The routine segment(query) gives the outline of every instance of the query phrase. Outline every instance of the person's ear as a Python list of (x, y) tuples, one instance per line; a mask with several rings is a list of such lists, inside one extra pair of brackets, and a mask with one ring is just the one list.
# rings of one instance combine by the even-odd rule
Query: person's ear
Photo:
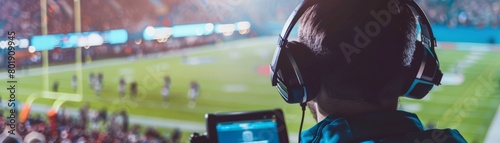
[(408, 76), (405, 76), (403, 73), (405, 72), (398, 72), (397, 74), (393, 74), (395, 75), (390, 79), (389, 80), (385, 86), (381, 89), (377, 95), (379, 98), (398, 97), (403, 95), (405, 91), (404, 90), (405, 81), (408, 81)]

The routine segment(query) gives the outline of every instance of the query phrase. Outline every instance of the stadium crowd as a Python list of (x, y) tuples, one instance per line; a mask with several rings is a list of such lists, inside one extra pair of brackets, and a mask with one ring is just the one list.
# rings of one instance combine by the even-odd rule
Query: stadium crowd
[(41, 33), (40, 26), (40, 10), (39, 1), (30, 2), (28, 1), (0, 1), (0, 33), (2, 33), (0, 37), (6, 37), (7, 31), (15, 31), (17, 36), (22, 37), (26, 37), (39, 34)]
[[(130, 31), (136, 32), (141, 30), (149, 24), (153, 23), (152, 21), (156, 20), (155, 15), (151, 14), (153, 10), (151, 3), (139, 1), (118, 1), (112, 0), (108, 1), (90, 0), (81, 2), (81, 9), (82, 31), (107, 30), (125, 28)], [(41, 14), (40, 1), (0, 1), (0, 33), (4, 33), (8, 30), (15, 31), (17, 36), (27, 38), (30, 36), (41, 34)], [(47, 0), (47, 24), (48, 34), (63, 33), (70, 33), (74, 32), (74, 7), (73, 0)], [(110, 5), (110, 7), (97, 9), (95, 8), (104, 5)]]
[[(10, 127), (3, 113), (0, 119), (1, 129), (3, 131), (0, 135), (0, 142), (17, 143), (27, 142), (30, 143), (53, 142), (68, 143), (81, 143), (85, 142), (102, 143), (180, 143), (181, 133), (179, 129), (174, 129), (170, 135), (161, 134), (155, 127), (146, 127), (136, 124), (130, 125), (128, 113), (124, 111), (113, 113), (108, 113), (106, 108), (96, 111), (89, 108), (89, 104), (85, 104), (79, 111), (78, 115), (71, 115), (68, 110), (62, 109), (58, 112), (50, 109), (46, 116), (39, 114), (35, 114), (25, 119), (21, 119), (17, 122), (16, 129), (13, 135), (9, 133)], [(21, 113), (26, 112), (23, 107)]]
[[(266, 1), (262, 0), (252, 1), (233, 0), (219, 1), (195, 0), (159, 0), (141, 1), (127, 0), (123, 1), (113, 0), (103, 1), (95, 0), (81, 1), (81, 9), (82, 31), (87, 31), (117, 29), (126, 28), (130, 33), (141, 32), (147, 25), (158, 25), (170, 26), (174, 24), (183, 24), (207, 22), (224, 22), (233, 20), (250, 19), (255, 23), (270, 21), (284, 21), (287, 17), (282, 13), (287, 13), (291, 11), (298, 0), (290, 2), (281, 0), (273, 1)], [(483, 26), (498, 26), (500, 22), (500, 0), (416, 0), (426, 12), (432, 23), (453, 26), (461, 25), (482, 27)], [(29, 36), (41, 34), (41, 20), (40, 1), (0, 1), (0, 33), (6, 33), (6, 29), (15, 31), (19, 37), (29, 38)], [(48, 0), (47, 11), (48, 21), (48, 34), (61, 33), (69, 33), (74, 32), (74, 11), (73, 0)], [(258, 9), (253, 6), (257, 4), (260, 5)], [(103, 5), (109, 5), (105, 8), (99, 8)], [(275, 14), (268, 14), (272, 12)]]
[(500, 0), (416, 0), (422, 8), (426, 13), (431, 23), (436, 24), (446, 25), (450, 27), (461, 26), (473, 26), (478, 28), (485, 27), (498, 27), (500, 23)]

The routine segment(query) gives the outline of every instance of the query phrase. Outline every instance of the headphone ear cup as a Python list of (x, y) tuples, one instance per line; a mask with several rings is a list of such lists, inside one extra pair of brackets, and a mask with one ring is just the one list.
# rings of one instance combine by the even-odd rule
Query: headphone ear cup
[(294, 71), (301, 75), (299, 78), (302, 78), (303, 83), (300, 86), (292, 88), (302, 88), (304, 91), (301, 93), (306, 95), (299, 96), (303, 98), (306, 96), (306, 100), (309, 101), (316, 97), (320, 89), (320, 74), (319, 70), (320, 68), (318, 60), (314, 54), (310, 49), (310, 48), (303, 44), (296, 41), (292, 41), (287, 44), (287, 48), (290, 54), (297, 66), (298, 71)]
[[(432, 58), (432, 57), (425, 48), (422, 44), (417, 42), (412, 61), (409, 69), (408, 70), (408, 76), (406, 77), (405, 84), (406, 89), (403, 94), (403, 96), (415, 99), (420, 99), (426, 96), (432, 88), (433, 86), (432, 81), (429, 81), (417, 78), (417, 73), (418, 75), (423, 62), (430, 64), (427, 60), (431, 61), (435, 61), (435, 58)], [(427, 70), (430, 71), (434, 71), (437, 69), (430, 69), (432, 70)], [(422, 82), (427, 82), (427, 84), (422, 84)], [(421, 71), (424, 72), (420, 74), (425, 74), (425, 71)], [(431, 58), (430, 60), (427, 58)], [(430, 67), (426, 67), (424, 68), (428, 68)]]
[[(405, 68), (407, 73), (408, 73), (405, 78), (405, 84), (403, 94), (412, 92), (409, 90), (411, 90), (410, 88), (415, 79), (418, 72), (418, 68), (420, 67), (423, 55), (422, 51), (423, 52), (424, 52), (422, 47), (418, 47), (420, 46), (416, 43), (415, 47), (415, 51), (413, 53), (412, 60), (409, 67)], [(403, 95), (406, 96), (408, 95)]]

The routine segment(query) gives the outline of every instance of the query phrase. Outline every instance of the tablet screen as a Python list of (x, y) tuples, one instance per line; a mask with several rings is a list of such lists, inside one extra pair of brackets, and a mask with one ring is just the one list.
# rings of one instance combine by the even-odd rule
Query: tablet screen
[(273, 119), (263, 119), (259, 120), (248, 120), (244, 121), (224, 122), (217, 123), (216, 128), (217, 132), (217, 136), (219, 139), (219, 143), (280, 143), (278, 131), (278, 123)]
[(288, 136), (284, 118), (283, 113), (281, 109), (275, 109), (271, 110), (254, 111), (242, 112), (211, 113), (205, 115), (207, 122), (207, 130), (209, 141), (211, 143), (288, 143)]

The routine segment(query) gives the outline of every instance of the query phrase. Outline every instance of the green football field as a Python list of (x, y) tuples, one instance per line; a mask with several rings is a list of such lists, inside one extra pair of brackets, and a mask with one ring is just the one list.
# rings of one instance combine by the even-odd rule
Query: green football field
[[(89, 102), (92, 109), (100, 109), (105, 107), (111, 112), (126, 109), (130, 115), (166, 119), (165, 122), (172, 121), (183, 121), (182, 123), (174, 122), (168, 123), (180, 125), (185, 124), (199, 125), (199, 129), (183, 129), (183, 140), (187, 142), (189, 134), (194, 131), (204, 132), (204, 117), (205, 113), (235, 111), (247, 111), (280, 108), (284, 110), (288, 130), (292, 137), (296, 137), (299, 128), (301, 111), (299, 105), (288, 105), (281, 98), (275, 88), (271, 86), (269, 77), (266, 72), (275, 48), (275, 38), (261, 38), (241, 40), (187, 49), (188, 50), (166, 53), (159, 53), (138, 59), (127, 58), (96, 61), (83, 65), (82, 77), (83, 98), (80, 102), (70, 101), (64, 102), (61, 107), (66, 108), (80, 108), (85, 102)], [(453, 85), (443, 85), (436, 88), (423, 100), (413, 100), (401, 98), (403, 110), (416, 112), (425, 124), (429, 122), (436, 122), (438, 128), (457, 128), (469, 142), (475, 141), (482, 142), (486, 135), (500, 102), (500, 95), (498, 90), (500, 63), (500, 53), (494, 52), (480, 52), (449, 50), (437, 50), (441, 63), (441, 68), (445, 74), (458, 69), (463, 73), (464, 82)], [(25, 102), (28, 96), (37, 94), (43, 90), (43, 78), (41, 69), (32, 68), (28, 71), (17, 71), (18, 89), (17, 99)], [(76, 69), (74, 65), (62, 65), (49, 67), (49, 90), (54, 81), (59, 81), (59, 93), (69, 93), (65, 96), (75, 96), (71, 84), (71, 78)], [(118, 97), (118, 83), (121, 76), (125, 77), (127, 82), (137, 81), (139, 86), (139, 95), (137, 99), (130, 99), (128, 95), (122, 99)], [(88, 81), (88, 77), (91, 72), (97, 73), (102, 71), (104, 79), (102, 94), (98, 98), (90, 87)], [(187, 94), (189, 83), (193, 80), (199, 81), (201, 87), (200, 94), (195, 108), (189, 108)], [(169, 106), (163, 106), (160, 89), (165, 75), (169, 75), (172, 80)], [(34, 100), (33, 104), (52, 106), (55, 100), (40, 97)], [(307, 110), (303, 129), (307, 129), (316, 124)], [(165, 128), (156, 126), (166, 133), (173, 128)], [(453, 82), (458, 76), (446, 77)], [(6, 94), (2, 94), (2, 98), (7, 99)]]

